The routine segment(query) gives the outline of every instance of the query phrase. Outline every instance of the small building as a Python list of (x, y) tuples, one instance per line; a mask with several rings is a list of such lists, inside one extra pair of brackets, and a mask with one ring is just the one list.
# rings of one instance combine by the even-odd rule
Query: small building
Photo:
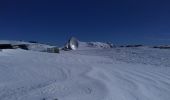
[(54, 47), (52, 48), (47, 48), (47, 52), (50, 53), (60, 53), (60, 51), (58, 47)]

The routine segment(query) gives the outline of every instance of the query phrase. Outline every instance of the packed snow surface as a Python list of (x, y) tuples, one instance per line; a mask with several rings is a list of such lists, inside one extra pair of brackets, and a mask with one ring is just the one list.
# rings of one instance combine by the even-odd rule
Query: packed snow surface
[(170, 100), (170, 50), (156, 49), (146, 47), (134, 48), (114, 48), (110, 49), (92, 48), (81, 45), (79, 50), (75, 51), (63, 51), (59, 54), (54, 54), (42, 52), (19, 50), (21, 49), (11, 50), (2, 50), (0, 53), (0, 100)]

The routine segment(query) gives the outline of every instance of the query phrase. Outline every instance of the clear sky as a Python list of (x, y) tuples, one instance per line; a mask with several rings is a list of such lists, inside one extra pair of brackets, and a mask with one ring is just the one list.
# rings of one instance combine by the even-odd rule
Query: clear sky
[(60, 44), (63, 44), (70, 36), (74, 36), (83, 41), (95, 41), (112, 42), (118, 44), (170, 44), (170, 0), (107, 0), (0, 0), (0, 39), (21, 40), (36, 40), (36, 41)]

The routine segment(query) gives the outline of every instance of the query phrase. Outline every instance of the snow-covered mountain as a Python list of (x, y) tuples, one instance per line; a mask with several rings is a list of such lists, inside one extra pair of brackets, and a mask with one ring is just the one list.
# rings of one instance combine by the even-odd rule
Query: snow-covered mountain
[(34, 51), (43, 51), (47, 49), (47, 48), (51, 48), (55, 46), (51, 46), (46, 44), (37, 43), (33, 43), (22, 41), (16, 41), (4, 40), (0, 40), (0, 44), (6, 44), (17, 45), (21, 45), (22, 44), (27, 45), (28, 49)]
[(103, 48), (113, 48), (115, 46), (111, 43), (107, 43), (99, 42), (87, 42), (87, 46), (90, 47)]
[[(169, 100), (170, 96), (170, 49), (160, 49), (147, 47), (131, 48), (123, 48), (119, 47), (115, 48), (105, 48), (105, 44), (103, 50), (103, 44), (99, 43), (92, 43), (96, 45), (89, 46), (89, 43), (81, 42), (78, 50), (72, 51), (63, 51), (59, 54), (33, 51), (33, 48), (37, 50), (38, 45), (43, 48), (49, 47), (48, 45), (39, 44), (35, 43), (20, 42), (19, 43), (26, 44), (33, 46), (32, 50), (13, 49), (5, 49), (0, 52), (0, 100)], [(13, 43), (17, 43), (19, 42), (12, 42)]]

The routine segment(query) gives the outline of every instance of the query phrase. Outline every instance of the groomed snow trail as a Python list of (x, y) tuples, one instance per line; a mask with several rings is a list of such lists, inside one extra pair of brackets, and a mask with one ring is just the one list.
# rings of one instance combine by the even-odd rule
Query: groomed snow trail
[[(170, 66), (168, 63), (161, 66), (155, 65), (152, 63), (144, 64), (139, 61), (134, 60), (136, 63), (122, 57), (123, 60), (118, 60), (117, 54), (116, 50), (109, 50), (109, 55), (107, 50), (90, 49), (88, 50), (83, 50), (62, 52), (59, 54), (53, 54), (37, 52), (20, 50), (3, 50), (0, 54), (0, 100), (169, 100), (170, 96)], [(124, 50), (126, 57), (130, 53)], [(166, 51), (158, 51), (163, 53)], [(143, 61), (146, 59), (138, 59)], [(145, 53), (141, 50), (140, 52)], [(155, 61), (153, 58), (153, 62)]]

